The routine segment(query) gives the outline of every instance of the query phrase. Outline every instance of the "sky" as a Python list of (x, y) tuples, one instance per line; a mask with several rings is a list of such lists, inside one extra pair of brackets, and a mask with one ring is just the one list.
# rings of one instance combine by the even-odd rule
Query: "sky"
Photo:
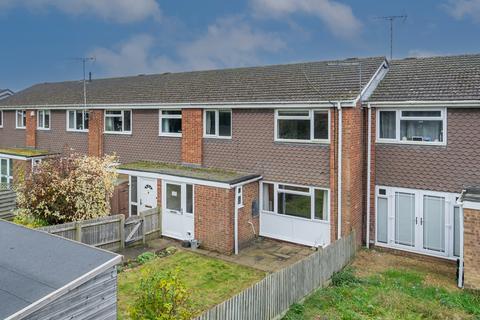
[(81, 79), (83, 75), (80, 57), (92, 57), (96, 59), (87, 63), (87, 70), (96, 78), (155, 73), (200, 70), (358, 57), (390, 55), (389, 23), (378, 17), (394, 15), (408, 15), (407, 20), (397, 20), (394, 25), (394, 58), (480, 53), (480, 0), (254, 0), (7, 0), (0, 0), (0, 88), (9, 88), (18, 91), (37, 83)]

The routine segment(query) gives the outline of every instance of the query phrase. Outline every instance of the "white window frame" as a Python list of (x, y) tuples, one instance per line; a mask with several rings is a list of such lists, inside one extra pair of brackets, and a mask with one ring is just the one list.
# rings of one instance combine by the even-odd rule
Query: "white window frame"
[[(89, 112), (88, 109), (68, 109), (66, 112), (66, 131), (73, 132), (88, 132), (88, 129), (76, 129), (77, 117), (77, 112), (82, 112), (84, 121), (83, 120), (83, 125), (85, 128), (85, 115), (90, 113)], [(74, 124), (75, 128), (74, 129), (70, 128), (69, 123), (69, 113), (72, 112), (74, 113)]]
[[(37, 130), (50, 130), (51, 126), (51, 111), (48, 109), (39, 109), (41, 110), (37, 110)], [(49, 118), (48, 128), (46, 127), (45, 122), (46, 117), (47, 113), (49, 115), (48, 120)], [(40, 118), (42, 118), (43, 124), (44, 125), (40, 126)]]
[[(106, 109), (104, 112), (104, 133), (109, 134), (128, 134), (126, 135), (132, 134), (133, 128), (133, 113), (131, 109)], [(107, 131), (106, 126), (106, 119), (109, 118), (114, 118), (117, 117), (121, 117), (122, 119), (122, 131)], [(125, 120), (124, 122), (125, 116), (125, 111), (129, 111), (130, 113), (130, 130), (126, 131), (124, 127), (125, 125)], [(110, 111), (119, 111), (122, 113), (119, 115), (110, 115), (106, 113)]]
[[(447, 110), (444, 106), (440, 108), (378, 108), (376, 112), (376, 142), (381, 143), (404, 144), (424, 145), (443, 146), (447, 145)], [(442, 142), (414, 141), (406, 141), (401, 139), (400, 130), (401, 132), (401, 120), (424, 120), (428, 121), (437, 120), (442, 120), (443, 140)], [(380, 111), (392, 111), (396, 112), (396, 138), (394, 139), (380, 138)], [(441, 111), (441, 117), (402, 117), (402, 111)]]
[[(229, 139), (232, 139), (233, 131), (233, 114), (232, 109), (204, 109), (203, 118), (203, 130), (204, 138)], [(222, 112), (229, 112), (230, 114), (230, 135), (228, 136), (220, 136), (219, 133), (219, 126), (220, 128), (219, 119), (219, 113)], [(207, 111), (211, 112), (215, 112), (215, 134), (207, 134), (207, 119), (206, 115)]]
[[(15, 123), (16, 129), (26, 129), (26, 121), (27, 113), (26, 109), (19, 109), (15, 110)], [(25, 119), (25, 123), (23, 123), (23, 126), (20, 126), (18, 125), (19, 121), (18, 122), (19, 113), (22, 113), (22, 120)], [(23, 117), (23, 114), (25, 114), (25, 117)]]
[(162, 131), (163, 127), (163, 123), (162, 119), (182, 119), (182, 114), (178, 115), (163, 115), (162, 111), (183, 111), (180, 109), (160, 109), (159, 112), (159, 136), (174, 137), (182, 137), (182, 132), (178, 133), (172, 133), (164, 132)]
[[(7, 175), (3, 175), (1, 172), (1, 167), (0, 170), (0, 178), (2, 177), (6, 177), (7, 179), (7, 187), (11, 186), (13, 182), (13, 160), (10, 158), (0, 157), (0, 160), (6, 160), (7, 164)], [(12, 171), (12, 176), (9, 175), (10, 171)], [(10, 165), (12, 165), (12, 168), (10, 168)]]
[[(330, 138), (331, 114), (330, 109), (275, 109), (274, 132), (274, 141), (281, 142), (307, 143), (321, 143), (326, 144), (330, 143)], [(278, 120), (310, 120), (310, 139), (304, 139), (306, 140), (298, 139), (283, 139), (278, 137)], [(314, 112), (323, 112), (327, 113), (328, 117), (328, 130), (327, 139), (314, 139)], [(306, 116), (280, 116), (278, 113), (282, 111), (293, 111), (302, 112), (308, 111), (310, 115)]]
[[(266, 181), (262, 181), (260, 184), (260, 202), (259, 204), (260, 208), (260, 212), (263, 212), (272, 214), (293, 219), (300, 219), (303, 221), (309, 221), (328, 224), (330, 223), (330, 189), (326, 188), (303, 186), (305, 185), (298, 185), (286, 183), (282, 183)], [(310, 219), (306, 218), (283, 214), (278, 213), (278, 192), (284, 193), (297, 194), (297, 195), (310, 196), (311, 202), (311, 212)], [(315, 218), (315, 190), (320, 190), (326, 192), (326, 219), (323, 220)], [(274, 197), (273, 201), (274, 207), (274, 211), (263, 210), (263, 184), (272, 184), (274, 187)], [(293, 187), (307, 188), (310, 190), (307, 192), (279, 189), (278, 186), (283, 185)]]
[(243, 190), (243, 186), (238, 186), (237, 188), (236, 186), (236, 190), (235, 194), (236, 196), (235, 200), (238, 207), (239, 208), (245, 207), (244, 206), (244, 201)]
[(0, 128), (3, 128), (3, 124), (4, 118), (3, 110), (0, 110)]

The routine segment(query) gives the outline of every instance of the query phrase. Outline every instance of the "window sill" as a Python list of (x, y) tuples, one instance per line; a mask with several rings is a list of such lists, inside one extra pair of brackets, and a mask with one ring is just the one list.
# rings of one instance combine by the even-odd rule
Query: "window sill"
[(293, 144), (312, 145), (329, 145), (331, 141), (327, 140), (303, 140), (283, 139), (275, 139), (274, 141), (277, 143), (289, 143)]
[(204, 135), (203, 138), (206, 139), (211, 139), (228, 140), (232, 140), (232, 137), (230, 136), (226, 137), (228, 136), (214, 136)]
[(79, 133), (88, 133), (88, 130), (79, 130), (67, 129), (66, 132)]
[(410, 141), (392, 140), (376, 140), (376, 143), (379, 144), (386, 144), (405, 145), (411, 145), (430, 146), (445, 146), (448, 144), (445, 142), (430, 142)]
[(131, 130), (130, 132), (121, 132), (107, 131), (102, 132), (105, 134), (118, 135), (132, 135), (132, 134)]
[(25, 127), (17, 127), (15, 129), (20, 130), (24, 130), (27, 128)]
[(35, 130), (40, 131), (49, 131), (52, 129), (46, 128), (38, 128)]
[(171, 134), (165, 133), (161, 133), (157, 136), (162, 137), (168, 137), (173, 138), (171, 137), (176, 138), (182, 138), (182, 134)]

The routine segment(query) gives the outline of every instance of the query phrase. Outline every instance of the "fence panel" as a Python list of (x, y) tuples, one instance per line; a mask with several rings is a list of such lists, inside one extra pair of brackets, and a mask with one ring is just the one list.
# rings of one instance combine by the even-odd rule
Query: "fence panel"
[(339, 271), (350, 262), (356, 252), (355, 235), (354, 233), (335, 242), (329, 246), (286, 268), (271, 274), (258, 283), (200, 315), (196, 320), (215, 320), (220, 319), (225, 320), (240, 319), (263, 320), (278, 319), (287, 311), (292, 304), (298, 302), (317, 289), (326, 285), (334, 273)]
[(8, 189), (4, 189), (0, 184), (0, 218), (3, 219), (11, 219), (13, 216), (13, 212), (16, 206), (16, 193), (12, 190)]

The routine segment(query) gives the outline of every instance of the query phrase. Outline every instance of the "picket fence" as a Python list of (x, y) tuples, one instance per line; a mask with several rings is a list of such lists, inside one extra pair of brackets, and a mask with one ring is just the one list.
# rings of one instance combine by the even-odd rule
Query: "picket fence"
[(131, 217), (125, 220), (125, 216), (120, 214), (93, 219), (38, 228), (40, 230), (66, 238), (104, 249), (114, 251), (121, 250), (126, 246), (146, 241), (147, 239), (160, 237), (161, 231), (161, 212), (157, 209), (153, 209), (142, 213), (138, 216)]
[(291, 305), (298, 302), (317, 289), (327, 285), (333, 274), (339, 271), (351, 261), (356, 253), (355, 233), (353, 233), (316, 252), (308, 257), (280, 271), (270, 274), (266, 278), (240, 293), (207, 311), (194, 320), (263, 320), (278, 319), (282, 317)]

